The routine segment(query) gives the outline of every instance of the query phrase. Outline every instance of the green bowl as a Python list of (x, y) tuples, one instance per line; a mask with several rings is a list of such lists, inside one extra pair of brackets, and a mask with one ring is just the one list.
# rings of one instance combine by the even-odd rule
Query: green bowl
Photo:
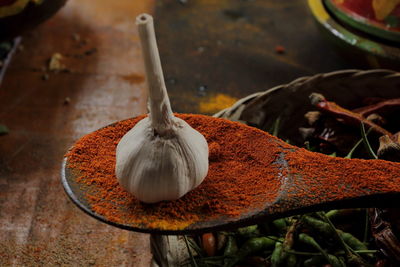
[(385, 42), (375, 38), (351, 27), (341, 24), (335, 17), (331, 16), (327, 9), (324, 5), (323, 0), (308, 0), (308, 4), (312, 14), (320, 30), (322, 35), (332, 43), (339, 53), (343, 55), (347, 60), (352, 62), (357, 66), (363, 68), (369, 67), (372, 68), (389, 68), (397, 70), (400, 70), (400, 49), (398, 44), (391, 44), (394, 42)]
[(376, 21), (366, 17), (360, 15), (342, 5), (337, 4), (336, 0), (323, 0), (326, 7), (337, 20), (344, 24), (371, 35), (385, 40), (390, 41), (396, 42), (400, 44), (400, 31), (398, 27), (391, 27), (385, 23)]

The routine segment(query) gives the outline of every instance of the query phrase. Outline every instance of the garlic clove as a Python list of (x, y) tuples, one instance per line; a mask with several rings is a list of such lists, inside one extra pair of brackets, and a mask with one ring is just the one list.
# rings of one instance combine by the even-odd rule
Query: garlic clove
[(379, 138), (379, 147), (377, 153), (378, 158), (381, 159), (387, 160), (389, 161), (400, 162), (400, 134), (398, 133), (390, 137), (388, 135), (384, 135)]
[(147, 203), (153, 203), (165, 200), (174, 200), (181, 197), (191, 190), (198, 186), (206, 176), (208, 171), (208, 145), (204, 137), (198, 132), (191, 127), (184, 121), (176, 117), (173, 119), (174, 125), (173, 130), (171, 135), (166, 137), (155, 135), (149, 118), (146, 118), (137, 123), (120, 141), (117, 147), (117, 154), (116, 175), (122, 187), (132, 194), (140, 200)]

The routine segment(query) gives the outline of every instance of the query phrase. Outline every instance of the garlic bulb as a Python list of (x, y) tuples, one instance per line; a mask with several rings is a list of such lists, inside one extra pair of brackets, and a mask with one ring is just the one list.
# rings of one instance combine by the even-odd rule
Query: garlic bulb
[(152, 17), (146, 14), (138, 15), (137, 22), (142, 47), (149, 91), (149, 116), (136, 124), (119, 142), (116, 153), (116, 175), (121, 186), (140, 200), (147, 203), (153, 203), (165, 200), (176, 200), (199, 185), (207, 175), (208, 169), (208, 145), (204, 137), (185, 122), (173, 115), (165, 85), (155, 37)]

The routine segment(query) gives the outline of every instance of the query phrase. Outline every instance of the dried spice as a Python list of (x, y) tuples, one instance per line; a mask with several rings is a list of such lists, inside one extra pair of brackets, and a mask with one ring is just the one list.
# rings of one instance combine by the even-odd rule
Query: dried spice
[[(115, 148), (122, 136), (144, 116), (120, 122), (85, 136), (79, 140), (68, 154), (69, 167), (79, 172), (78, 182), (83, 185), (91, 185), (87, 197), (94, 211), (112, 221), (144, 226), (148, 228), (171, 229), (182, 229), (199, 220), (224, 216), (236, 217), (258, 208), (262, 210), (267, 203), (273, 203), (275, 209), (280, 208), (277, 202), (283, 190), (288, 198), (298, 200), (299, 206), (314, 202), (315, 195), (326, 196), (326, 201), (338, 197), (349, 198), (373, 192), (400, 191), (400, 186), (396, 172), (400, 169), (398, 164), (379, 160), (352, 160), (333, 158), (317, 153), (313, 153), (287, 144), (260, 130), (237, 123), (200, 115), (178, 115), (206, 137), (210, 147), (210, 167), (208, 175), (202, 184), (179, 200), (148, 205), (141, 203), (119, 186), (114, 174), (115, 160)], [(291, 169), (280, 169), (281, 165), (275, 163), (282, 155), (283, 151)], [(376, 178), (385, 176), (385, 180)], [(301, 175), (301, 179), (296, 178)]]
[(378, 133), (391, 136), (392, 134), (388, 131), (373, 122), (368, 120), (361, 115), (357, 113), (353, 112), (342, 107), (335, 103), (336, 102), (327, 101), (323, 95), (316, 93), (311, 93), (310, 98), (312, 104), (328, 114), (333, 114), (336, 118), (341, 120), (342, 122), (346, 124), (358, 126), (362, 123), (364, 124), (369, 128), (371, 128)]
[(115, 162), (115, 150), (120, 138), (138, 122), (143, 116), (135, 119), (119, 122), (112, 126), (104, 128), (85, 136), (79, 140), (68, 154), (69, 167), (79, 171), (78, 182), (83, 185), (87, 184), (94, 188), (88, 193), (87, 197), (94, 211), (113, 221), (136, 224), (143, 224), (151, 228), (158, 228), (181, 229), (204, 217), (220, 215), (235, 216), (247, 211), (249, 206), (255, 207), (259, 202), (260, 210), (265, 202), (272, 201), (276, 197), (279, 186), (275, 181), (279, 170), (271, 165), (279, 155), (280, 151), (276, 145), (270, 150), (271, 143), (275, 138), (271, 140), (264, 138), (265, 132), (236, 123), (221, 119), (209, 119), (209, 117), (198, 115), (178, 115), (206, 137), (210, 151), (210, 166), (208, 175), (200, 186), (177, 201), (163, 202), (151, 205), (141, 203), (120, 187), (114, 174)]
[(382, 115), (383, 114), (393, 113), (393, 111), (400, 108), (400, 98), (394, 98), (396, 99), (391, 99), (383, 100), (379, 99), (379, 101), (374, 103), (367, 106), (365, 106), (352, 110), (352, 111), (361, 115), (365, 117), (371, 114), (378, 113)]

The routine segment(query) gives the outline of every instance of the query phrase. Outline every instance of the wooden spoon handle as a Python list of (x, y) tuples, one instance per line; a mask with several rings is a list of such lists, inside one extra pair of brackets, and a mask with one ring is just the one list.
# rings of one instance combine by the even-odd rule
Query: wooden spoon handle
[(150, 117), (152, 121), (152, 126), (160, 136), (170, 128), (173, 115), (164, 80), (163, 72), (157, 45), (152, 15), (142, 14), (136, 18), (136, 23), (138, 30), (141, 43), (144, 61), (149, 93), (149, 99)]
[(277, 202), (282, 201), (287, 203), (283, 209), (294, 209), (294, 207), (309, 207), (323, 205), (333, 207), (340, 202), (350, 206), (354, 204), (359, 205), (361, 203), (366, 206), (380, 205), (380, 202), (387, 203), (387, 199), (391, 199), (395, 197), (399, 200), (400, 190), (400, 164), (398, 163), (380, 160), (347, 159), (332, 157), (300, 149), (284, 153), (284, 159), (287, 167), (284, 173), (285, 177)]

